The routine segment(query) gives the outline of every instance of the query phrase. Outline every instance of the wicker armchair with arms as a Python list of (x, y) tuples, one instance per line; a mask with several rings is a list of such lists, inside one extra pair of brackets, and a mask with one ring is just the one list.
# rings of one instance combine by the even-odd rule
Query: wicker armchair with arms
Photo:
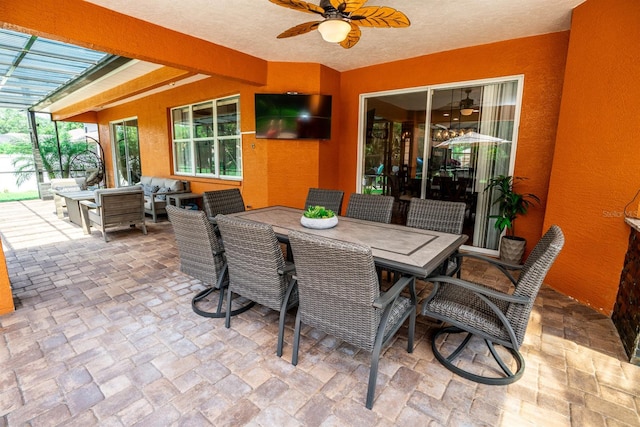
[[(278, 357), (282, 355), (286, 311), (298, 304), (298, 295), (296, 283), (292, 276), (295, 272), (294, 264), (285, 261), (280, 245), (271, 226), (266, 224), (220, 214), (215, 217), (224, 244), (226, 257), (228, 265), (229, 281), (227, 303), (229, 304), (234, 293), (276, 311), (280, 312), (277, 352)], [(224, 327), (230, 328), (230, 311), (228, 308)]]
[[(422, 314), (449, 324), (436, 332), (432, 342), (432, 348), (435, 356), (446, 368), (463, 377), (476, 382), (492, 385), (506, 385), (516, 381), (524, 374), (525, 363), (519, 349), (523, 342), (533, 304), (546, 275), (564, 245), (564, 237), (560, 228), (554, 224), (543, 236), (522, 266), (505, 263), (478, 255), (460, 254), (460, 257), (471, 257), (484, 260), (495, 266), (507, 276), (513, 285), (512, 292), (503, 292), (484, 285), (442, 275), (429, 278), (434, 284), (434, 288), (423, 304)], [(492, 356), (500, 368), (497, 374), (490, 376), (488, 371), (495, 370), (485, 365), (475, 367), (474, 372), (483, 369), (488, 372), (477, 373), (468, 371), (474, 366), (467, 368), (454, 364), (455, 359), (459, 356), (473, 337), (481, 338), (486, 343)], [(438, 347), (438, 339), (442, 334), (466, 333), (466, 336), (448, 356), (444, 355)], [(503, 347), (513, 356), (511, 362), (507, 364), (496, 348), (495, 343)], [(518, 280), (515, 280), (508, 270), (521, 269)], [(448, 344), (443, 344), (442, 348), (448, 347)], [(511, 369), (515, 363), (515, 370)]]
[[(356, 347), (371, 353), (370, 367), (366, 405), (369, 410), (373, 407), (379, 360), (383, 347), (390, 343), (405, 321), (409, 318), (407, 352), (412, 353), (415, 326), (416, 308), (415, 277), (403, 277), (386, 292), (381, 294), (371, 248), (362, 245), (342, 242), (308, 234), (292, 231), (289, 237), (296, 261), (296, 275), (298, 283), (299, 303), (295, 324), (292, 364), (297, 366), (301, 327), (301, 323), (326, 332)], [(403, 291), (409, 293), (409, 297), (402, 296)]]
[(89, 234), (91, 225), (97, 228), (102, 232), (105, 242), (108, 242), (106, 231), (108, 228), (121, 227), (132, 227), (139, 226), (143, 234), (147, 234), (145, 221), (144, 200), (144, 194), (141, 186), (131, 186), (127, 187), (100, 189), (94, 191), (94, 203), (86, 200), (80, 202), (83, 227)]
[[(226, 313), (223, 309), (224, 292), (228, 283), (226, 262), (224, 256), (224, 248), (214, 232), (211, 224), (203, 211), (188, 210), (169, 205), (166, 209), (170, 221), (173, 227), (180, 260), (180, 271), (210, 286), (197, 293), (192, 299), (191, 305), (194, 312), (205, 317), (219, 318), (226, 317)], [(207, 302), (206, 298), (211, 294), (218, 291), (217, 309), (213, 311), (208, 311), (202, 308), (202, 302)], [(230, 311), (230, 315), (235, 315), (244, 312), (255, 304), (251, 302), (242, 305)]]
[[(428, 199), (412, 198), (409, 207), (406, 226), (411, 227), (454, 234), (462, 234), (464, 224), (466, 204), (462, 202), (456, 202)], [(462, 264), (462, 259), (453, 255), (447, 263), (443, 264), (441, 273), (452, 276), (457, 274), (459, 276)]]

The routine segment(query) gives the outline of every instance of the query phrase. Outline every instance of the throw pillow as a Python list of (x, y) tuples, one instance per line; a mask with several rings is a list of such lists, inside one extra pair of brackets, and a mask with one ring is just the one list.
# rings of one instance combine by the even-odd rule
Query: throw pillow
[(151, 196), (151, 195), (159, 190), (159, 186), (155, 185), (148, 184), (144, 184), (143, 187), (143, 191), (145, 196)]
[(156, 199), (164, 201), (166, 200), (166, 193), (170, 192), (172, 190), (168, 187), (162, 187), (157, 191), (156, 198)]

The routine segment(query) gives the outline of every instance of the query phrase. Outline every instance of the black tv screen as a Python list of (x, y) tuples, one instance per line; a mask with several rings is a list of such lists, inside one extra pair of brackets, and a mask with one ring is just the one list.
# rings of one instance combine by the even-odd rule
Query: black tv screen
[(331, 95), (281, 94), (255, 94), (255, 104), (256, 138), (281, 139), (331, 139), (331, 122), (332, 100)]

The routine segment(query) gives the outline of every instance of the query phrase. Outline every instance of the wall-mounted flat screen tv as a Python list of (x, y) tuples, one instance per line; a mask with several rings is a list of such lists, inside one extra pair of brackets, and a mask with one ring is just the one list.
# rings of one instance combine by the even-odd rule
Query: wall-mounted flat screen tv
[(255, 94), (255, 104), (256, 138), (281, 139), (331, 139), (331, 123), (332, 101), (331, 95), (285, 94)]

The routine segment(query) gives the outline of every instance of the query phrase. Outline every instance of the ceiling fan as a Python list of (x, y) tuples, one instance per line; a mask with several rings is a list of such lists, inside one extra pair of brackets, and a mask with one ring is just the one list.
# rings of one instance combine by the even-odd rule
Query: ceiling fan
[(471, 89), (467, 89), (465, 90), (466, 94), (466, 98), (461, 100), (459, 106), (461, 115), (466, 116), (473, 114), (474, 110), (473, 111), (474, 100), (469, 98), (469, 96), (472, 91)]
[(351, 48), (359, 41), (361, 34), (360, 26), (369, 27), (390, 27), (397, 28), (410, 26), (410, 22), (405, 14), (393, 8), (382, 6), (363, 6), (368, 0), (323, 0), (317, 5), (300, 0), (268, 0), (275, 4), (285, 7), (309, 13), (314, 13), (322, 16), (325, 20), (308, 22), (295, 26), (281, 33), (277, 38), (286, 38), (307, 33), (317, 28), (325, 41), (339, 43), (345, 49)]

